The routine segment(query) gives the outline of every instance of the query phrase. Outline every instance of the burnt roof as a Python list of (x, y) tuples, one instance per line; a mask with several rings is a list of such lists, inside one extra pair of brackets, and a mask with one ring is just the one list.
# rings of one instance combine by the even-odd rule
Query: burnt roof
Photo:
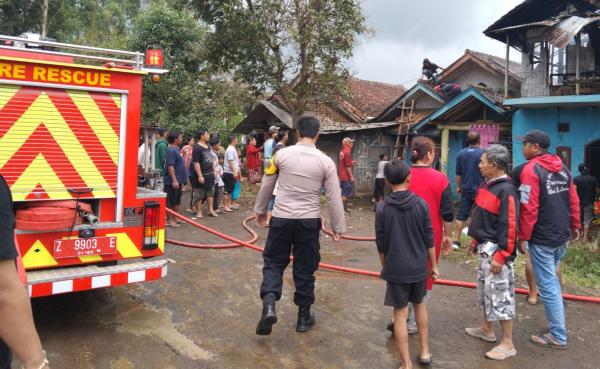
[(487, 36), (501, 42), (506, 43), (506, 35), (525, 27), (546, 26), (554, 24), (545, 24), (552, 19), (557, 17), (571, 6), (575, 8), (576, 12), (593, 12), (598, 10), (597, 1), (593, 0), (526, 0), (511, 10), (482, 32)]

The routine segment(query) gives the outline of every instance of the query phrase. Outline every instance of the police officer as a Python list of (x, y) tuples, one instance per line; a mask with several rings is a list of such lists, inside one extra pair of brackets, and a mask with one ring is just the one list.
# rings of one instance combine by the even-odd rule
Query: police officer
[(346, 231), (344, 213), (336, 167), (331, 159), (315, 147), (319, 134), (320, 123), (318, 119), (308, 114), (299, 118), (296, 123), (298, 138), (296, 145), (279, 150), (266, 169), (264, 178), (255, 205), (256, 221), (259, 226), (266, 226), (267, 207), (277, 180), (278, 182), (277, 198), (273, 211), (263, 257), (264, 261), (263, 278), (260, 293), (263, 304), (262, 314), (256, 330), (257, 335), (269, 335), (277, 319), (274, 303), (281, 298), (284, 271), (290, 261), (290, 254), (294, 255), (293, 276), (295, 287), (294, 302), (299, 308), (296, 332), (306, 332), (315, 324), (314, 315), (309, 308), (315, 302), (314, 289), (315, 275), (320, 259), (319, 233), (321, 228), (320, 213), (320, 200), (321, 188), (325, 187), (334, 237), (334, 241), (339, 241), (341, 233)]
[(22, 283), (19, 279), (15, 263), (17, 255), (14, 239), (14, 232), (15, 220), (11, 192), (4, 178), (0, 175), (0, 369), (10, 369), (12, 359), (11, 348), (23, 364), (23, 368), (30, 369), (48, 369), (48, 364), (45, 353), (42, 349), (40, 340), (35, 328), (29, 299)]

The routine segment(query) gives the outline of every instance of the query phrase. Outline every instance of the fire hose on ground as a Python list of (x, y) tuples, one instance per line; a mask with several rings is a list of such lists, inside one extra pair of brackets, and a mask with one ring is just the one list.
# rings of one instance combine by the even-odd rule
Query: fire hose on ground
[[(167, 209), (168, 213), (185, 222), (209, 233), (233, 243), (219, 245), (190, 243), (169, 239), (166, 240), (167, 243), (185, 247), (200, 249), (222, 249), (237, 248), (242, 246), (262, 253), (264, 249), (253, 244), (258, 238), (257, 233), (248, 226), (247, 222), (255, 218), (251, 215), (243, 220), (243, 226), (253, 237), (248, 241), (243, 241), (196, 222), (174, 211)], [(378, 272), (346, 267), (320, 262), (319, 268), (348, 273), (380, 278), (380, 273)], [(476, 289), (476, 283), (442, 279), (437, 279), (433, 283), (441, 285)], [(595, 303), (600, 303), (600, 297), (569, 294), (562, 294), (563, 298), (567, 300)], [(361, 241), (373, 241), (375, 237), (342, 236), (343, 239)], [(515, 288), (515, 293), (528, 295), (530, 290), (522, 288)], [(331, 235), (331, 231), (323, 227), (323, 230), (326, 234)], [(289, 259), (293, 260), (293, 256)]]

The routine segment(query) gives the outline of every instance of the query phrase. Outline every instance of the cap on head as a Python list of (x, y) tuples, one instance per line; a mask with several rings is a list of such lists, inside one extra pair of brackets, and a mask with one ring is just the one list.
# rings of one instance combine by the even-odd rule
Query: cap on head
[(274, 125), (269, 128), (269, 134), (272, 134), (278, 132), (279, 129), (280, 128)]
[(342, 143), (345, 144), (349, 144), (354, 143), (354, 140), (349, 137), (345, 137), (344, 139), (343, 137)]
[(535, 129), (527, 132), (525, 136), (521, 136), (515, 137), (516, 141), (527, 142), (534, 144), (538, 144), (540, 148), (544, 149), (548, 149), (551, 143), (550, 138), (546, 132), (539, 130)]

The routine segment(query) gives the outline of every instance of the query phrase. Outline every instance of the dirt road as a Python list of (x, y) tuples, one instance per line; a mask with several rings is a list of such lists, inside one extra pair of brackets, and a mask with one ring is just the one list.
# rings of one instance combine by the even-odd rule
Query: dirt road
[[(317, 276), (316, 326), (305, 335), (294, 332), (297, 308), (292, 304), (293, 284), (289, 267), (285, 275), (284, 296), (277, 306), (279, 319), (270, 337), (258, 337), (254, 333), (261, 306), (258, 290), (261, 280), (262, 259), (258, 253), (244, 249), (206, 251), (167, 246), (167, 256), (177, 263), (170, 264), (167, 279), (157, 282), (34, 300), (35, 319), (53, 368), (97, 369), (161, 369), (178, 368), (261, 369), (398, 368), (399, 360), (394, 341), (385, 329), (392, 310), (383, 306), (384, 285), (382, 280), (320, 270)], [(523, 296), (519, 296), (514, 337), (518, 352), (517, 357), (501, 363), (486, 360), (482, 354), (493, 346), (469, 338), (463, 332), (465, 327), (477, 324), (483, 314), (475, 304), (475, 290), (436, 286), (429, 304), (431, 343), (435, 369), (490, 368), (578, 368), (585, 369), (600, 368), (600, 353), (598, 342), (600, 331), (600, 305), (567, 302), (566, 309), (570, 346), (567, 351), (554, 351), (534, 346), (528, 342), (529, 335), (545, 328), (544, 307), (527, 305)], [(322, 261), (378, 271), (378, 257), (373, 243), (344, 241), (334, 246), (328, 237), (322, 235)], [(249, 238), (240, 225), (241, 219), (250, 214), (251, 200), (245, 200), (241, 211), (215, 219), (203, 219), (204, 224), (244, 239)], [(360, 235), (372, 234), (373, 214), (364, 203), (361, 211), (358, 204), (349, 219), (351, 233)], [(475, 281), (474, 265), (441, 261), (442, 278)], [(191, 241), (217, 243), (221, 241), (187, 225), (169, 232), (168, 237)], [(411, 348), (416, 355), (417, 339), (412, 337)], [(263, 229), (258, 244), (263, 244), (266, 233)]]

